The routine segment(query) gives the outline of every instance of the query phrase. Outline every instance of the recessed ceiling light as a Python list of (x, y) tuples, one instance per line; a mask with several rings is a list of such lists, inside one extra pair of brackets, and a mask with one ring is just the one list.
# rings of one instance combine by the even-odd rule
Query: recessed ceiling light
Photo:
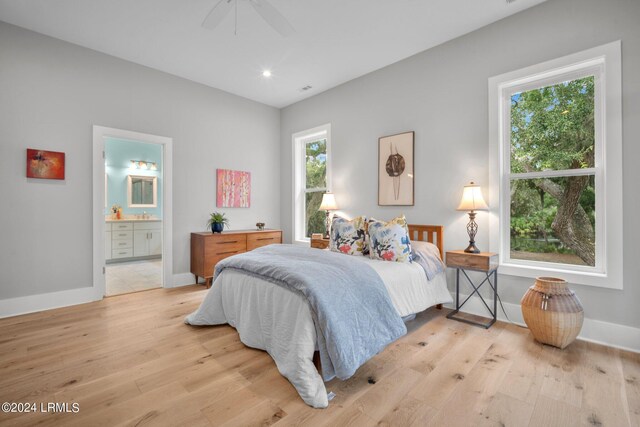
[(262, 72), (262, 76), (266, 78), (268, 78), (272, 76), (272, 74), (270, 70), (265, 70)]

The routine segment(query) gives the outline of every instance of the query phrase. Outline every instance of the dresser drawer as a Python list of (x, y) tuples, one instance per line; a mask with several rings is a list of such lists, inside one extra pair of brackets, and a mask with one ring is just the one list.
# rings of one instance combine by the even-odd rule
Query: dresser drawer
[(498, 255), (485, 253), (475, 254), (465, 253), (458, 251), (448, 251), (446, 254), (446, 265), (451, 268), (460, 268), (468, 270), (475, 270), (487, 272), (494, 270), (498, 267)]
[(231, 251), (211, 256), (211, 257), (206, 260), (206, 264), (212, 266), (211, 271), (207, 273), (212, 276), (213, 274), (213, 269), (217, 263), (221, 261), (226, 258), (239, 254), (247, 252), (244, 250), (238, 250), (236, 251)]
[(117, 232), (115, 231), (133, 230), (133, 224), (130, 222), (125, 222), (121, 223), (112, 223), (112, 231)]
[(111, 245), (112, 249), (112, 250), (121, 249), (128, 249), (133, 248), (133, 241), (130, 239), (126, 240), (113, 240)]
[(248, 234), (246, 243), (247, 251), (250, 251), (259, 247), (265, 246), (271, 244), (276, 244), (281, 243), (281, 232), (265, 232), (263, 233), (256, 233)]
[(133, 231), (112, 231), (112, 239), (115, 240), (128, 240), (132, 241), (133, 235)]
[(123, 258), (133, 257), (133, 249), (131, 248), (127, 248), (125, 249), (112, 249), (112, 259)]
[(220, 235), (213, 238), (206, 239), (205, 244), (205, 252), (209, 255), (217, 255), (226, 254), (231, 252), (246, 251), (246, 235), (238, 234), (233, 234), (231, 235)]

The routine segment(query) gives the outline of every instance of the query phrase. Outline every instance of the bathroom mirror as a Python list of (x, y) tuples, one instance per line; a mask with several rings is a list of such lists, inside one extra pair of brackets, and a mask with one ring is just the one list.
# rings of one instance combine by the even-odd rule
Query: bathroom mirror
[(129, 175), (128, 178), (128, 207), (137, 207), (141, 208), (146, 207), (157, 207), (157, 177)]

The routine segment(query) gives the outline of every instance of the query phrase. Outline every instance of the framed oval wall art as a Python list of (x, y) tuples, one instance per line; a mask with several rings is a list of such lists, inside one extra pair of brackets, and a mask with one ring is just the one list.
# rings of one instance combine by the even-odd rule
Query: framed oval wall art
[(379, 138), (378, 147), (379, 160), (378, 175), (378, 205), (383, 206), (414, 206), (414, 132), (412, 131)]

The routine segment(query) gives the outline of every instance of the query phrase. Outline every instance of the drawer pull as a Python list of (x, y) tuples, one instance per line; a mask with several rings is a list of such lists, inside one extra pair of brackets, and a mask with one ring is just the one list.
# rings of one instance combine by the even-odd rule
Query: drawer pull
[(275, 240), (275, 238), (269, 237), (265, 238), (259, 238), (256, 240), (260, 241), (273, 240)]
[(125, 255), (128, 253), (126, 252), (119, 252), (119, 255)]
[(228, 252), (219, 253), (216, 255), (220, 255), (235, 254), (239, 252), (237, 251), (230, 251)]
[(238, 241), (227, 241), (223, 242), (218, 242), (218, 244), (227, 244), (238, 243)]

